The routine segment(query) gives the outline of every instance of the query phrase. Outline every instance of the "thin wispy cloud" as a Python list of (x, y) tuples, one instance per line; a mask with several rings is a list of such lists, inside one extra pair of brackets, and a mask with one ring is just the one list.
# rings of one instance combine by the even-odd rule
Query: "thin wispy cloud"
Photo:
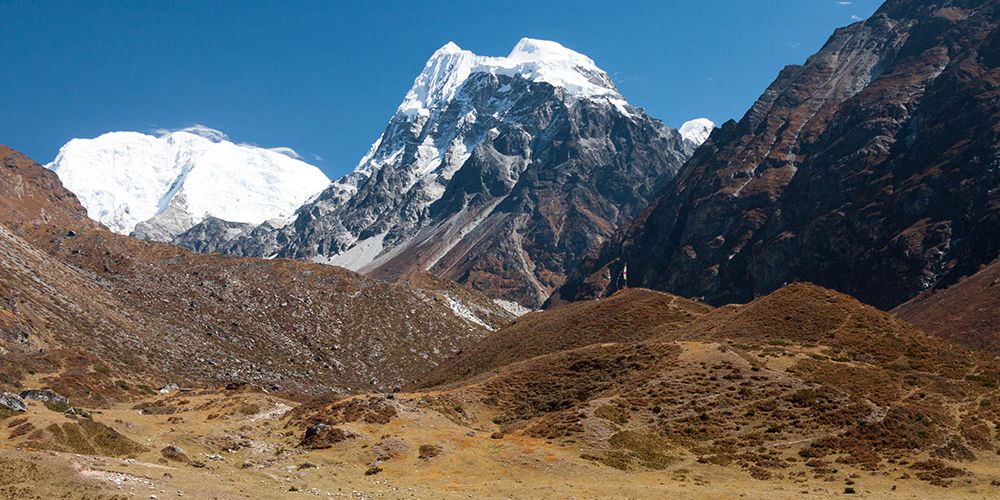
[(856, 21), (860, 21), (865, 20), (861, 17), (856, 15), (852, 15), (851, 18), (852, 20)]
[(837, 3), (840, 5), (844, 5), (845, 6), (850, 5), (853, 3), (850, 1), (838, 1)]
[[(212, 128), (202, 124), (194, 124), (180, 128), (156, 128), (152, 130), (153, 134), (161, 138), (168, 136), (173, 133), (180, 132), (185, 132), (193, 134), (215, 142), (227, 141), (230, 140), (227, 134), (217, 129)], [(238, 145), (269, 150), (296, 160), (305, 161), (305, 158), (294, 149), (286, 146), (270, 147), (266, 148), (252, 143), (243, 142)], [(321, 161), (318, 155), (312, 154), (317, 161)]]
[(278, 153), (289, 157), (295, 159), (299, 160), (303, 160), (303, 157), (291, 147), (275, 147), (271, 148), (268, 148), (270, 151)]

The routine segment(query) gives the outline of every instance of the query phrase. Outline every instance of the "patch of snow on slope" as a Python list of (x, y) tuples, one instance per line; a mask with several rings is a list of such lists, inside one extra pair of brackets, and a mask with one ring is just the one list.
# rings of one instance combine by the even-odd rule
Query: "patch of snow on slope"
[(465, 304), (451, 296), (449, 293), (444, 293), (447, 305), (452, 309), (455, 314), (469, 322), (483, 327), (490, 331), (494, 331), (495, 329), (476, 315), (472, 309)]
[(320, 258), (321, 262), (346, 268), (353, 271), (357, 271), (377, 257), (384, 249), (383, 241), (387, 233), (382, 233), (357, 242), (347, 250), (339, 254), (330, 257)]

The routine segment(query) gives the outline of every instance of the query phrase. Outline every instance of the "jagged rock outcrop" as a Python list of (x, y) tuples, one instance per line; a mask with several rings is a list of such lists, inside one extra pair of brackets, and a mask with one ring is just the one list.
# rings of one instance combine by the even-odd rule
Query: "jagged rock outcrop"
[(1000, 249), (1000, 60), (1000, 5), (997, 1), (945, 0), (931, 1), (889, 0), (869, 19), (837, 30), (820, 51), (800, 66), (787, 66), (742, 119), (718, 129), (649, 208), (559, 291), (556, 301), (603, 295), (622, 287), (622, 268), (628, 265), (628, 284), (670, 291), (715, 303), (744, 302), (796, 280), (807, 280), (848, 293), (882, 308), (890, 308), (926, 289), (951, 282), (993, 260)]

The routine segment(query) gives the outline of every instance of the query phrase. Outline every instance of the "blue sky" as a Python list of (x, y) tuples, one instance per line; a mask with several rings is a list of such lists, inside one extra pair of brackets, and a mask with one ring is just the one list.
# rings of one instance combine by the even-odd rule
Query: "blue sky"
[(51, 161), (61, 144), (74, 137), (92, 137), (111, 130), (150, 131), (199, 123), (225, 131), (232, 140), (270, 147), (290, 146), (334, 177), (349, 171), (381, 132), (429, 55), (448, 40), (483, 55), (506, 55), (522, 36), (554, 40), (589, 56), (611, 75), (624, 97), (674, 128), (689, 118), (705, 116), (717, 122), (740, 117), (784, 65), (800, 63), (823, 44), (833, 29), (872, 15), (881, 2), (872, 0), (588, 1), (408, 1), (350, 2), (297, 0), (288, 2), (232, 1), (48, 1), (0, 0), (0, 61), (4, 62), (0, 78), (0, 144), (7, 144), (43, 163)]

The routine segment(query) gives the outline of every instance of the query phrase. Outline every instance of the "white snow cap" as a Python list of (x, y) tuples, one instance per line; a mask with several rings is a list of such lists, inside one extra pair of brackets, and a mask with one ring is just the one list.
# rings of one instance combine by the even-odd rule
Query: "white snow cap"
[(438, 103), (445, 103), (451, 100), (464, 82), (474, 73), (487, 73), (510, 76), (518, 76), (536, 82), (544, 82), (564, 89), (570, 95), (577, 97), (611, 96), (620, 97), (608, 74), (597, 67), (593, 60), (556, 42), (526, 38), (522, 38), (507, 57), (480, 56), (461, 48), (453, 42), (449, 42), (433, 53), (397, 111), (409, 116), (426, 115)]
[(198, 125), (175, 131), (156, 130), (157, 136), (134, 132), (110, 132), (93, 139), (72, 139), (61, 148), (55, 160), (46, 167), (57, 173), (64, 186), (78, 196), (91, 218), (99, 221), (115, 232), (129, 235), (139, 222), (148, 220), (165, 211), (175, 197), (183, 196), (186, 210), (197, 223), (210, 215), (228, 221), (258, 224), (271, 219), (291, 215), (303, 202), (329, 185), (328, 177), (316, 167), (294, 158), (297, 154), (290, 148), (268, 149), (230, 142), (222, 132)]
[(714, 122), (706, 118), (698, 118), (685, 122), (678, 130), (683, 139), (690, 141), (700, 146), (710, 135), (715, 126)]

